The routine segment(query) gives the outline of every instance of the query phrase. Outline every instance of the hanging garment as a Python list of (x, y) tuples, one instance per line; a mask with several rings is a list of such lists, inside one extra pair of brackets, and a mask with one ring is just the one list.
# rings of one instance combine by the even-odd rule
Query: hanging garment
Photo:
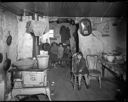
[[(101, 34), (97, 31), (93, 31), (93, 34), (91, 34), (87, 36), (83, 36), (79, 31), (78, 29), (79, 44), (79, 49), (83, 54), (84, 58), (86, 58), (86, 55), (89, 54), (97, 54), (103, 51), (103, 43), (101, 38), (100, 37)], [(96, 36), (93, 35), (94, 33), (95, 35)]]
[(26, 27), (25, 29), (26, 25), (26, 22), (19, 22), (18, 27), (19, 28), (18, 31), (18, 58), (17, 59), (27, 58), (28, 57), (32, 57), (33, 45), (33, 40), (32, 36), (28, 33), (26, 33)]
[(34, 33), (35, 36), (40, 36), (47, 32), (48, 32), (49, 28), (48, 29), (49, 26), (47, 22), (39, 21), (28, 21), (26, 25), (26, 32), (29, 33)]
[(61, 41), (63, 43), (64, 43), (68, 40), (69, 40), (71, 36), (70, 35), (70, 31), (69, 27), (65, 27), (63, 24), (60, 29)]
[(22, 45), (23, 43), (22, 48), (23, 49), (19, 49), (22, 51), (22, 55), (21, 58), (33, 57), (32, 56), (33, 43), (32, 45), (33, 40), (31, 35), (27, 33), (25, 33), (23, 41)]
[(66, 34), (67, 32), (66, 40), (69, 40), (71, 36), (70, 35), (70, 31), (69, 27), (66, 28), (67, 30)]
[(41, 36), (40, 35), (40, 39), (41, 43), (46, 43), (46, 40), (48, 40), (49, 45), (51, 42), (50, 43), (50, 38), (53, 38), (55, 36), (51, 33), (50, 29), (49, 32), (46, 33)]

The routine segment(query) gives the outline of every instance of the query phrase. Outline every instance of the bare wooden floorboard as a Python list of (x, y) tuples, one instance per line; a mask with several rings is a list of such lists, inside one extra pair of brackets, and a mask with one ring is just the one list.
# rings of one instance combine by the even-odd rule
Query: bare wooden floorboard
[[(67, 71), (70, 71), (66, 69), (69, 69), (65, 67), (62, 68), (58, 66), (57, 69), (51, 69), (48, 73), (48, 79), (50, 82), (54, 81), (56, 85), (55, 92), (55, 93), (52, 97), (53, 100), (71, 100), (69, 101), (74, 100), (76, 101), (83, 100), (81, 101), (86, 100), (114, 100), (115, 96), (116, 92), (115, 94), (116, 84), (113, 83), (115, 82), (104, 80), (102, 82), (102, 88), (99, 88), (99, 84), (97, 80), (91, 80), (91, 84), (89, 89), (86, 89), (85, 83), (83, 82), (82, 83), (82, 87), (80, 91), (76, 90), (73, 90), (73, 88), (71, 82), (70, 83), (69, 78), (68, 76), (68, 80), (66, 76)], [(85, 80), (81, 80), (83, 81)]]

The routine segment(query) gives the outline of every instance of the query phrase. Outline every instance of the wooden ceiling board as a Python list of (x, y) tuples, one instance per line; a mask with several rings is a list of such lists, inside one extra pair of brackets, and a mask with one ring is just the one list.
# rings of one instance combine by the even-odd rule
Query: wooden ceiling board
[(27, 14), (36, 13), (34, 12), (38, 13), (43, 16), (49, 16), (66, 17), (86, 17), (84, 16), (91, 17), (111, 17), (124, 15), (124, 14), (126, 10), (125, 3), (115, 2), (6, 2), (4, 3), (0, 3), (6, 7), (6, 8), (11, 9), (11, 11), (15, 12), (15, 14), (19, 15), (23, 15), (23, 12), (25, 9)]

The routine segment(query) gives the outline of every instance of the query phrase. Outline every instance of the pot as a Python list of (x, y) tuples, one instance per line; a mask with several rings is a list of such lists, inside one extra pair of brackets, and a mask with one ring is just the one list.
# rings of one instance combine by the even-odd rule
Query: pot
[(106, 61), (107, 58), (107, 54), (104, 54), (103, 56)]
[(116, 56), (116, 60), (122, 60), (123, 59), (122, 56)]
[(23, 69), (23, 70), (32, 68), (34, 64), (34, 60), (29, 58), (25, 58), (27, 59), (22, 59), (17, 61), (12, 64), (12, 66), (17, 67), (17, 69)]
[(113, 62), (115, 58), (115, 56), (111, 55), (107, 55), (107, 59), (109, 62)]

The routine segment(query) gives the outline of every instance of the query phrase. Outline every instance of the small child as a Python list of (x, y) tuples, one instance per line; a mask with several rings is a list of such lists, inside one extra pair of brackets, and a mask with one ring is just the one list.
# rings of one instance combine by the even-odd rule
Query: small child
[(89, 71), (87, 67), (86, 62), (84, 58), (82, 53), (80, 51), (77, 55), (78, 59), (78, 60), (77, 64), (78, 62), (77, 68), (77, 72), (75, 73), (80, 75), (79, 78), (79, 90), (81, 87), (81, 82), (82, 76), (84, 76), (86, 83), (87, 90), (89, 87), (89, 83), (90, 83), (88, 75), (89, 75)]
[(72, 71), (74, 75), (79, 75), (78, 79), (78, 83), (79, 85), (78, 89), (81, 89), (81, 80), (83, 76), (84, 76), (86, 83), (86, 87), (89, 88), (89, 83), (90, 83), (88, 75), (89, 75), (89, 71), (86, 65), (86, 62), (81, 52), (77, 52), (79, 53), (75, 53), (73, 56), (72, 63)]
[(58, 47), (57, 43), (53, 42), (51, 46), (50, 53), (50, 62), (53, 67), (56, 67), (56, 64), (58, 60), (57, 57), (58, 51)]
[(58, 49), (58, 56), (59, 64), (62, 64), (62, 61), (64, 50), (62, 43), (60, 43)]

